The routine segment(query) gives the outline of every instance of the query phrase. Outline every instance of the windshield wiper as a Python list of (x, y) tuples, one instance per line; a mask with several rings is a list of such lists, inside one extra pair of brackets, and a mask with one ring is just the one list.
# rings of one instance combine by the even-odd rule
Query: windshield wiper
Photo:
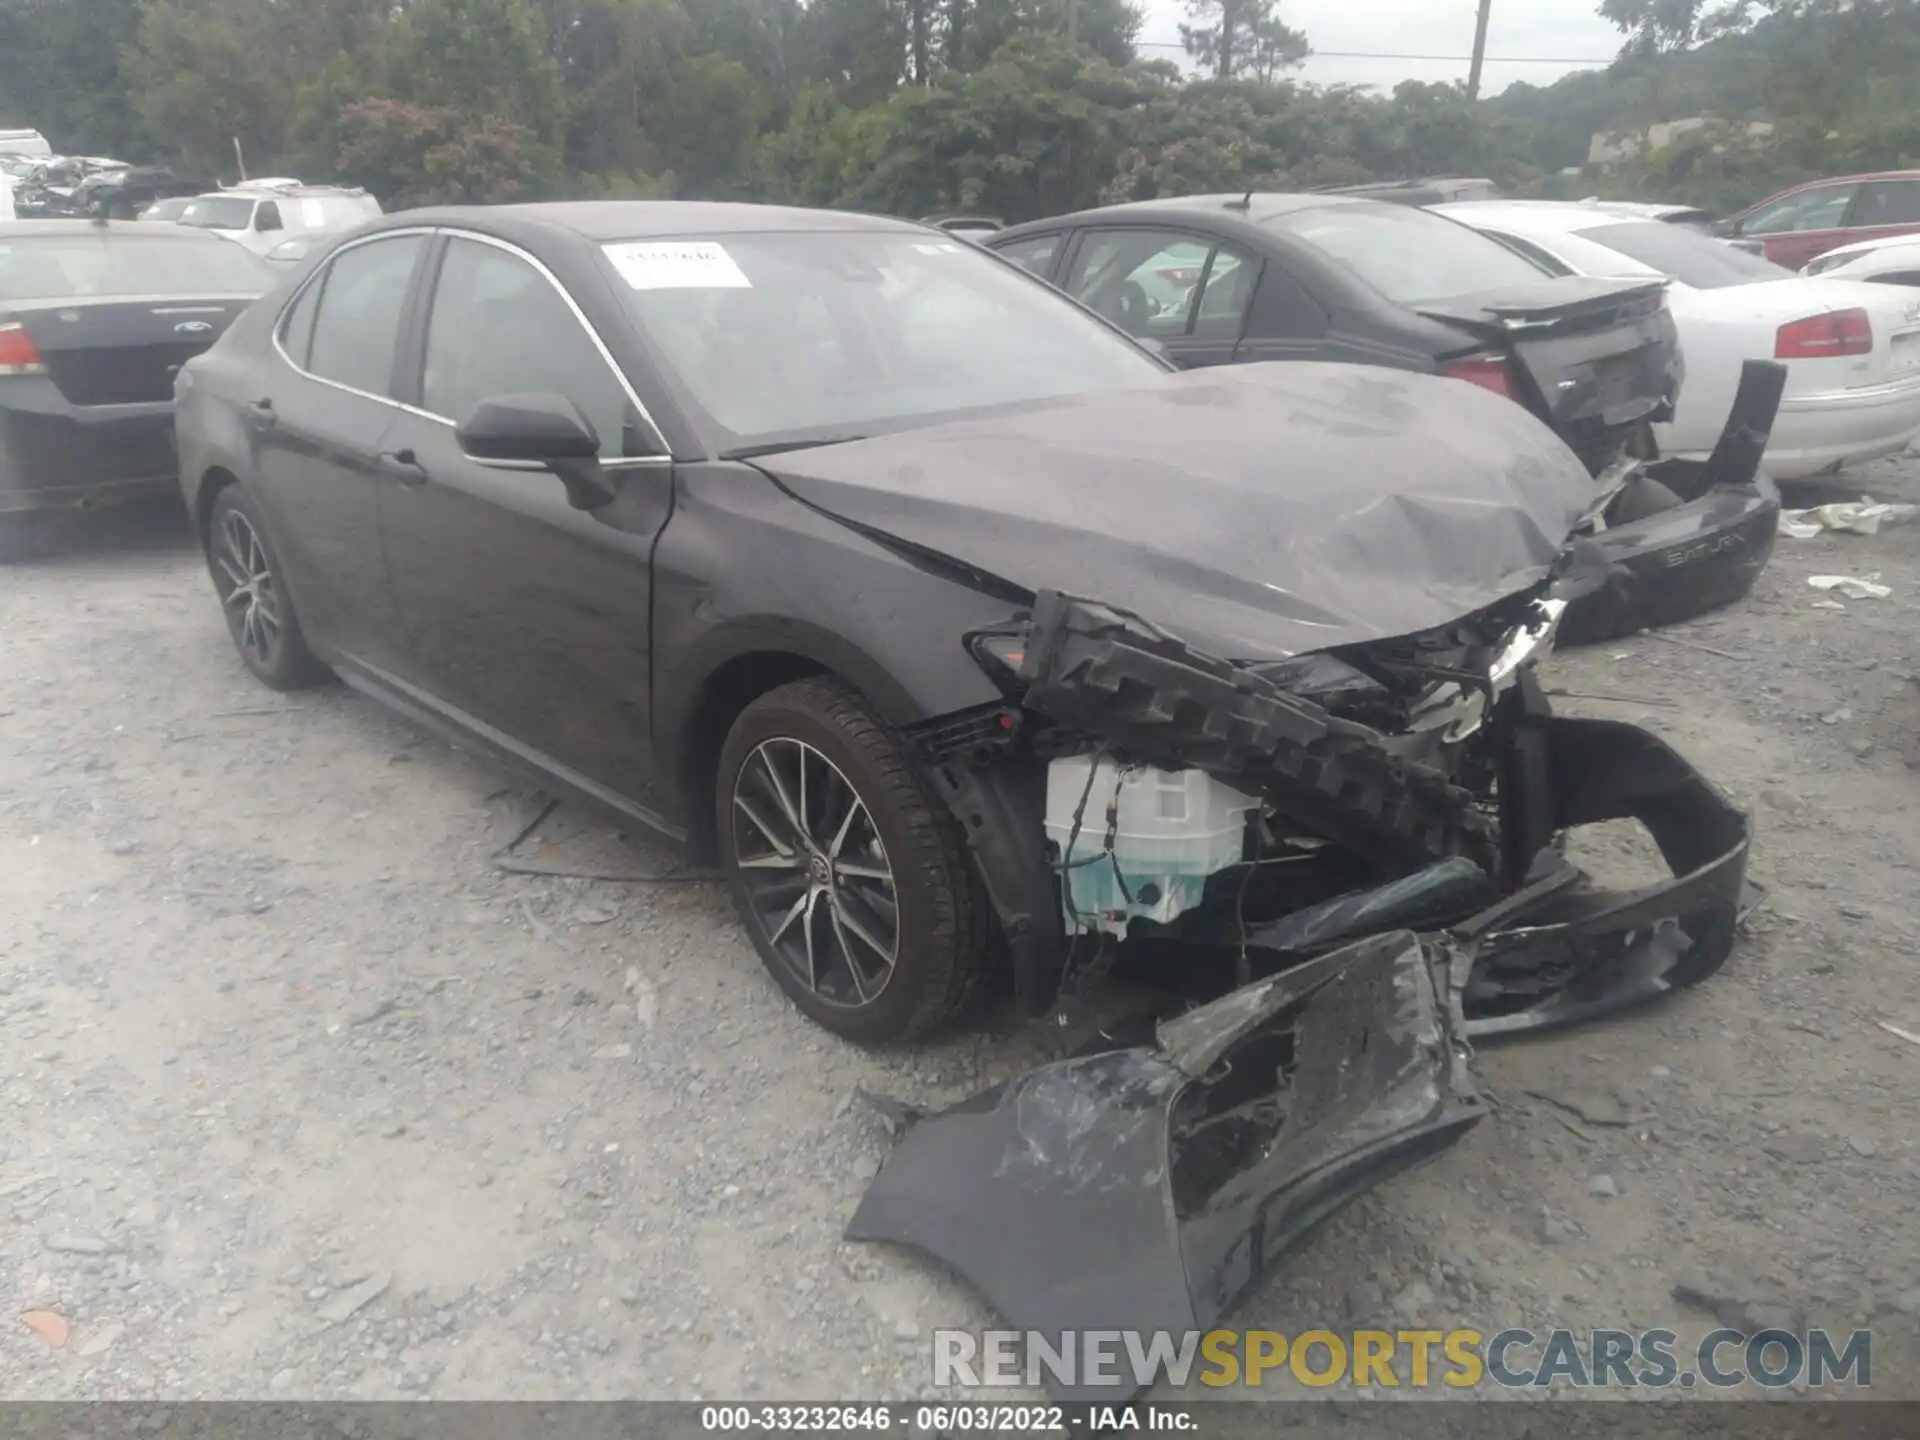
[(740, 447), (722, 452), (718, 458), (724, 460), (742, 460), (781, 453), (849, 443), (869, 438), (858, 434), (848, 434), (824, 438), (784, 440)]

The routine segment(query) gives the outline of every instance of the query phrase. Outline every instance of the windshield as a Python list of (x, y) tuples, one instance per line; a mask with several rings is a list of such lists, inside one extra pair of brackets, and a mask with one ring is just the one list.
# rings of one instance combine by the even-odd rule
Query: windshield
[(272, 288), (277, 279), (260, 259), (231, 241), (189, 237), (143, 236), (115, 232), (100, 234), (30, 237), (13, 236), (0, 242), (0, 301), (98, 298), (110, 296), (259, 296)]
[(683, 397), (723, 432), (722, 448), (731, 450), (856, 435), (981, 408), (1105, 390), (1153, 381), (1166, 371), (1142, 350), (1044, 285), (961, 240), (912, 233), (837, 231), (726, 235), (723, 239), (611, 244), (604, 248), (625, 300)]
[(1416, 208), (1382, 203), (1341, 205), (1292, 211), (1272, 216), (1264, 222), (1317, 248), (1391, 301), (1407, 305), (1538, 283), (1548, 274), (1522, 255), (1467, 227)]
[(1581, 237), (1634, 260), (1695, 289), (1711, 289), (1790, 277), (1794, 272), (1708, 236), (1678, 226), (1657, 222), (1631, 222), (1583, 230)]
[(249, 198), (233, 197), (201, 197), (190, 202), (178, 218), (178, 223), (200, 228), (230, 230), (247, 230), (251, 224), (255, 201)]

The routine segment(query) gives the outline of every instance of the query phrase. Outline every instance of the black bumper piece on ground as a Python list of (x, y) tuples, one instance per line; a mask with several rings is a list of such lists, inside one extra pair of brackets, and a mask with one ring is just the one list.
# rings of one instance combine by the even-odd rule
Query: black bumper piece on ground
[[(1454, 1144), (1485, 1112), (1467, 1071), (1454, 992), (1463, 959), (1451, 946), (1402, 931), (1361, 942), (1234, 993), (1162, 1025), (1153, 1046), (1107, 1051), (1046, 1066), (912, 1126), (865, 1195), (846, 1232), (847, 1239), (904, 1243), (946, 1262), (975, 1284), (1014, 1328), (1043, 1336), (1048, 1350), (1075, 1357), (1085, 1331), (1120, 1329), (1183, 1335), (1208, 1329), (1323, 1221), (1366, 1190)], [(1105, 1381), (1048, 1366), (1042, 1377), (1061, 1402), (1126, 1401), (1145, 1388), (1131, 1372)]]
[(1772, 554), (1781, 504), (1778, 490), (1759, 468), (1786, 382), (1786, 368), (1774, 361), (1747, 361), (1726, 428), (1705, 467), (1685, 485), (1685, 503), (1647, 518), (1602, 530), (1579, 542), (1581, 564), (1565, 598), (1571, 602), (1558, 631), (1564, 645), (1590, 644), (1690, 618), (1742, 598), (1750, 591)]

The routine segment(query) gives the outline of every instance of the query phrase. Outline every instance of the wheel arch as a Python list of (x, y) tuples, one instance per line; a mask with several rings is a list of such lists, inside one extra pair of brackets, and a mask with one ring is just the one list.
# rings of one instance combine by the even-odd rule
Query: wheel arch
[(878, 661), (842, 638), (784, 619), (738, 628), (702, 647), (697, 660), (679, 666), (682, 676), (698, 676), (698, 680), (674, 687), (682, 698), (662, 716), (663, 770), (674, 777), (692, 855), (704, 861), (715, 858), (714, 810), (718, 763), (726, 738), (740, 714), (761, 697), (796, 680), (828, 676), (849, 685), (884, 722), (897, 726), (921, 717), (920, 707)]
[(192, 518), (196, 537), (204, 554), (209, 548), (212, 511), (220, 493), (239, 483), (238, 476), (225, 467), (216, 465), (207, 469), (200, 478), (194, 492), (192, 511)]

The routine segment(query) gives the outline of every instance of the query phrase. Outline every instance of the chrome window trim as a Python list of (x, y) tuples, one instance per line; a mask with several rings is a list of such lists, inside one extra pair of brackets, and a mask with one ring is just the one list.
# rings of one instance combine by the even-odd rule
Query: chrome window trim
[[(581, 327), (662, 451), (668, 450), (664, 434), (597, 330), (571, 295), (547, 266), (535, 256), (515, 244), (476, 232), (440, 227), (438, 232), (452, 239), (464, 239), (491, 246), (525, 262), (548, 282)], [(672, 457), (664, 455), (648, 457), (615, 457), (601, 462), (602, 466), (640, 463), (670, 463)], [(458, 423), (432, 412), (420, 411), (450, 426)], [(427, 311), (430, 338), (432, 299), (430, 295)]]
[(386, 240), (415, 236), (431, 237), (438, 232), (432, 227), (407, 227), (384, 231), (342, 244), (307, 276), (288, 298), (275, 317), (272, 333), (273, 349), (287, 366), (303, 378), (351, 395), (411, 414), (422, 415), (426, 413), (387, 396), (374, 394), (312, 372), (293, 360), (282, 344), (282, 333), (291, 313), (311, 287), (323, 279), (339, 257), (349, 251)]
[[(364, 246), (406, 236), (442, 236), (473, 241), (499, 249), (526, 262), (554, 289), (585, 333), (663, 452), (668, 449), (664, 434), (590, 320), (554, 274), (538, 258), (515, 244), (472, 231), (442, 226), (421, 226), (385, 230), (341, 244), (289, 297), (275, 317), (271, 343), (282, 361), (303, 378), (450, 428), (457, 428), (457, 421), (388, 396), (376, 395), (314, 373), (294, 362), (280, 341), (287, 317), (310, 288), (322, 278), (342, 254)], [(665, 453), (656, 456), (615, 457), (601, 461), (603, 470), (673, 464), (672, 455)], [(427, 313), (430, 326), (433, 295), (428, 295)]]

